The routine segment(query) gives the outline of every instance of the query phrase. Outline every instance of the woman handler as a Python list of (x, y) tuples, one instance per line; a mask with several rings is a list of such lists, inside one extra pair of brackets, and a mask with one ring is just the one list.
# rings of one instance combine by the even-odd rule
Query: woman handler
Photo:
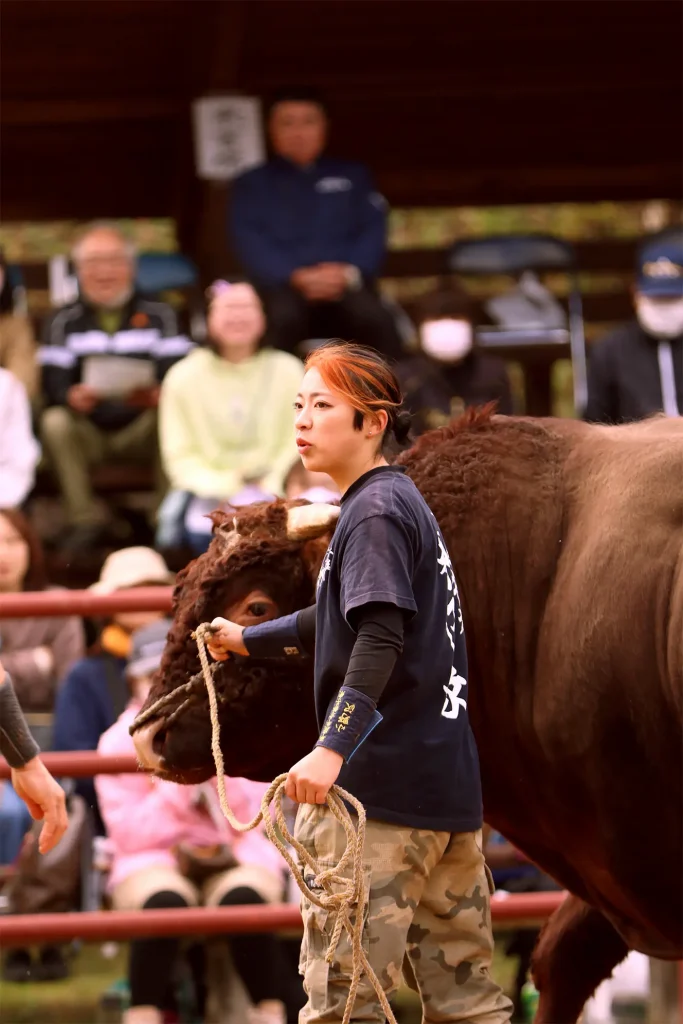
[(39, 749), (32, 736), (18, 702), (11, 680), (0, 662), (0, 753), (10, 764), (12, 786), (19, 797), (24, 800), (32, 817), (37, 820), (44, 820), (39, 842), (40, 853), (45, 854), (56, 845), (65, 833), (68, 824), (64, 791), (52, 777), (38, 756)]
[[(489, 975), (493, 947), (489, 904), (490, 888), (481, 845), (482, 803), (476, 744), (468, 722), (466, 650), (457, 586), (451, 562), (435, 518), (402, 467), (389, 465), (384, 455), (390, 444), (407, 440), (409, 417), (400, 411), (402, 396), (393, 370), (373, 351), (356, 345), (333, 342), (312, 352), (295, 406), (298, 449), (306, 469), (331, 475), (342, 495), (339, 519), (318, 576), (316, 606), (248, 629), (219, 618), (209, 649), (220, 660), (232, 652), (260, 657), (283, 654), (284, 648), (311, 652), (315, 639), (315, 698), (320, 734), (314, 749), (290, 770), (285, 792), (300, 804), (295, 835), (321, 867), (337, 864), (345, 847), (344, 829), (324, 804), (329, 788), (337, 782), (363, 802), (368, 817), (364, 860), (369, 888), (369, 911), (363, 939), (372, 965), (389, 997), (398, 987), (406, 953), (420, 991), (425, 1020), (501, 1024), (510, 1020), (511, 1004)], [(300, 1022), (341, 1021), (351, 978), (352, 956), (347, 937), (342, 938), (331, 966), (324, 961), (332, 928), (325, 912), (303, 900), (305, 929), (301, 963), (308, 1000)], [(351, 1015), (354, 1021), (385, 1021), (376, 993), (364, 977)]]

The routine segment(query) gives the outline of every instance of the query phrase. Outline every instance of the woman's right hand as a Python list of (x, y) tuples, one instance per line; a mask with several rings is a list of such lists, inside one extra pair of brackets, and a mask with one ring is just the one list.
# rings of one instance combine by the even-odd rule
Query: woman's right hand
[(25, 803), (33, 819), (44, 821), (39, 840), (39, 849), (41, 854), (45, 854), (57, 844), (67, 830), (68, 822), (64, 791), (51, 775), (39, 757), (35, 757), (20, 768), (12, 768), (11, 773), (11, 781), (16, 793)]
[(231, 652), (247, 656), (248, 652), (244, 644), (242, 638), (244, 627), (236, 623), (221, 617), (216, 617), (211, 623), (212, 633), (207, 642), (207, 647), (212, 657), (217, 661), (227, 661)]

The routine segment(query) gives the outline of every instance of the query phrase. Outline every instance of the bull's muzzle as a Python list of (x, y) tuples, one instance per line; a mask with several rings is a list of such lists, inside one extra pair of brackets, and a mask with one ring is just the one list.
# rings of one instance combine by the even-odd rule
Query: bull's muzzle
[(139, 764), (144, 770), (156, 772), (164, 769), (164, 758), (154, 750), (154, 742), (155, 738), (163, 727), (163, 722), (160, 718), (150, 722), (134, 732), (132, 736)]

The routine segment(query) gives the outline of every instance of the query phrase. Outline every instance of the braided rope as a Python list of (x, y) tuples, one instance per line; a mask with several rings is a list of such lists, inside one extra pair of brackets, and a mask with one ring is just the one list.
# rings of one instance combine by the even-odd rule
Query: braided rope
[[(349, 1024), (361, 977), (364, 971), (373, 986), (389, 1024), (397, 1023), (381, 984), (368, 959), (362, 944), (363, 923), (369, 895), (364, 884), (363, 863), (366, 817), (362, 804), (351, 794), (336, 785), (332, 787), (327, 796), (327, 806), (343, 827), (346, 835), (346, 849), (337, 865), (321, 871), (305, 848), (289, 833), (282, 806), (282, 800), (287, 774), (281, 774), (270, 785), (262, 800), (260, 810), (250, 822), (241, 822), (236, 819), (228, 803), (225, 785), (225, 769), (220, 743), (220, 729), (217, 700), (211, 668), (206, 650), (206, 636), (211, 634), (211, 626), (204, 622), (191, 634), (197, 643), (200, 662), (209, 700), (212, 730), (212, 752), (215, 764), (220, 805), (225, 818), (236, 831), (245, 832), (255, 828), (263, 821), (267, 835), (287, 863), (300, 891), (312, 903), (337, 915), (325, 959), (331, 964), (343, 929), (347, 932), (352, 948), (352, 977), (342, 1024)], [(286, 845), (294, 848), (302, 861), (315, 873), (315, 884), (324, 890), (321, 894), (314, 893), (306, 883), (302, 872)], [(269, 811), (270, 803), (274, 804), (276, 822), (284, 841), (280, 838)], [(357, 828), (344, 801), (353, 806), (358, 819)], [(350, 879), (342, 874), (351, 863), (352, 870)], [(351, 907), (356, 907), (355, 922), (351, 921)]]

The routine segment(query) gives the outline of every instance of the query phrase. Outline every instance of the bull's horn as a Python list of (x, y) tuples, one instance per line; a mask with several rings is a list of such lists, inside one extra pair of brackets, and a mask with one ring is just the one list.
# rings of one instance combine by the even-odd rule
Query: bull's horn
[(307, 540), (321, 535), (333, 526), (340, 513), (340, 507), (324, 503), (311, 503), (311, 504), (292, 507), (287, 512), (287, 537), (291, 540)]

